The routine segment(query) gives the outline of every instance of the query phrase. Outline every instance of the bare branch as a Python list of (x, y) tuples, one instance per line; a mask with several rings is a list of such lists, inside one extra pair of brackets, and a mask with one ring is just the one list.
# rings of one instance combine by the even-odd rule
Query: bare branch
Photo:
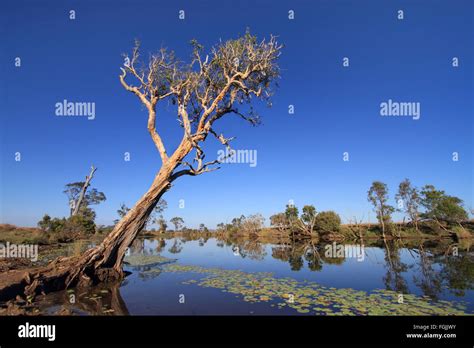
[(150, 103), (146, 97), (139, 89), (139, 88), (132, 86), (126, 83), (125, 79), (126, 75), (126, 70), (122, 68), (120, 68), (122, 72), (122, 73), (119, 77), (121, 83), (124, 88), (128, 91), (133, 93), (138, 96), (142, 103), (149, 109)]
[[(207, 55), (202, 54), (203, 47), (194, 40), (191, 43), (193, 47), (191, 64), (183, 65), (176, 60), (173, 53), (163, 49), (151, 57), (147, 65), (139, 68), (139, 45), (137, 41), (128, 63), (122, 69), (121, 82), (125, 89), (137, 95), (149, 111), (148, 129), (164, 163), (170, 160), (175, 163), (189, 167), (187, 174), (195, 175), (217, 169), (211, 167), (219, 162), (219, 160), (204, 162), (205, 154), (199, 143), (204, 141), (211, 132), (232, 153), (229, 143), (233, 138), (227, 138), (213, 131), (213, 124), (225, 115), (233, 113), (253, 125), (259, 124), (259, 118), (251, 107), (252, 99), (268, 100), (271, 95), (271, 85), (279, 76), (279, 69), (276, 63), (282, 46), (277, 44), (274, 36), (268, 41), (257, 42), (256, 38), (248, 33), (239, 38), (222, 42), (212, 48), (211, 53)], [(159, 100), (170, 96), (172, 103), (178, 105), (178, 121), (184, 131), (183, 138), (172, 156), (168, 157), (163, 143), (156, 129), (156, 106)], [(182, 160), (194, 149), (195, 155), (192, 165)], [(137, 80), (137, 86), (130, 85), (126, 81), (127, 73)], [(249, 108), (236, 107), (248, 103)]]
[(160, 136), (156, 130), (156, 115), (155, 108), (153, 105), (149, 110), (149, 116), (147, 126), (148, 130), (155, 145), (158, 150), (163, 163), (164, 165), (168, 160), (168, 156), (165, 149), (164, 145)]

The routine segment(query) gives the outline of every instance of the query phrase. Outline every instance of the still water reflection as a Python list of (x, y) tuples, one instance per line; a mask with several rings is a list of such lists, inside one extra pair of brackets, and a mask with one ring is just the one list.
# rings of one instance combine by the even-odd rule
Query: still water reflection
[[(431, 314), (428, 309), (436, 305), (465, 304), (462, 312), (470, 314), (474, 313), (474, 255), (469, 244), (440, 243), (416, 241), (404, 242), (400, 241), (380, 242), (365, 245), (349, 244), (266, 244), (253, 240), (218, 240), (213, 238), (190, 240), (177, 238), (167, 239), (137, 239), (130, 249), (128, 260), (142, 259), (146, 262), (131, 262), (124, 267), (131, 273), (121, 284), (109, 285), (76, 294), (76, 304), (69, 304), (68, 299), (72, 291), (48, 295), (44, 302), (44, 311), (51, 313), (115, 315), (220, 314), (314, 314), (314, 303), (325, 305), (325, 298), (331, 305), (315, 314), (332, 314), (336, 307), (340, 314), (405, 314), (394, 305), (394, 309), (384, 311), (368, 309), (370, 305), (379, 306), (388, 301), (387, 296), (400, 300), (400, 294), (408, 301), (417, 301), (418, 311), (410, 313)], [(296, 306), (275, 301), (275, 296), (285, 299), (295, 286), (301, 300)], [(385, 291), (371, 299), (366, 293)], [(356, 306), (356, 302), (364, 302), (366, 307)], [(445, 314), (459, 314), (459, 312), (448, 312)], [(262, 289), (268, 289), (268, 297)]]

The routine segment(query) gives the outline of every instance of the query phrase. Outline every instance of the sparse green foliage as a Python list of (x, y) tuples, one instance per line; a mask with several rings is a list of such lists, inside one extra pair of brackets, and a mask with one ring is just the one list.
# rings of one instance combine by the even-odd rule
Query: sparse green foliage
[(166, 221), (164, 218), (162, 213), (167, 209), (168, 205), (167, 206), (167, 201), (163, 199), (160, 199), (157, 204), (148, 218), (146, 225), (151, 222), (151, 224), (157, 224), (159, 227), (160, 231), (165, 232), (167, 227)]
[(314, 227), (317, 214), (315, 207), (311, 205), (305, 205), (302, 210), (303, 211), (300, 218), (296, 221), (296, 225), (300, 231), (304, 234), (311, 236), (314, 230)]
[(416, 230), (418, 231), (419, 207), (421, 202), (421, 198), (417, 188), (412, 186), (409, 179), (406, 179), (400, 183), (398, 192), (396, 196), (397, 201), (401, 202), (404, 206), (400, 210), (405, 212), (409, 216), (410, 220), (414, 225)]
[(78, 238), (85, 238), (95, 233), (96, 227), (94, 221), (80, 214), (72, 216), (68, 218), (52, 218), (48, 215), (46, 213), (42, 220), (38, 221), (38, 226), (44, 231), (49, 233), (52, 239), (61, 242), (65, 242), (72, 241)]
[(157, 223), (159, 227), (159, 231), (162, 233), (165, 233), (167, 229), (168, 226), (166, 220), (162, 217), (164, 216), (161, 216), (157, 219), (156, 223)]
[(173, 217), (170, 221), (175, 227), (175, 231), (177, 231), (182, 228), (184, 224), (184, 220), (180, 217)]
[(384, 239), (386, 237), (385, 233), (387, 228), (391, 221), (391, 214), (395, 211), (394, 207), (390, 206), (388, 203), (388, 192), (387, 185), (379, 181), (374, 181), (368, 192), (368, 201), (372, 203), (382, 230), (382, 234)]
[(242, 222), (241, 223), (241, 227), (243, 232), (249, 234), (257, 234), (263, 227), (265, 219), (264, 218), (261, 214), (254, 214), (243, 218)]
[(114, 224), (117, 224), (120, 220), (121, 219), (127, 214), (130, 209), (123, 203), (122, 203), (120, 207), (117, 211), (117, 213), (119, 217), (119, 219), (115, 219), (114, 222)]
[(291, 225), (295, 224), (298, 219), (299, 213), (298, 209), (295, 205), (291, 205), (289, 204), (287, 205), (286, 206), (285, 215), (290, 225)]
[[(160, 199), (156, 205), (152, 212), (149, 216), (145, 225), (145, 226), (150, 223), (159, 225), (160, 231), (166, 231), (166, 222), (163, 217), (162, 213), (167, 207), (167, 203), (165, 199)], [(116, 225), (130, 210), (125, 204), (121, 204), (120, 208), (116, 211), (120, 218), (113, 221)]]
[[(120, 207), (117, 211), (117, 215), (118, 214), (120, 219), (124, 217), (128, 212), (130, 210), (123, 202)], [(118, 223), (119, 219), (115, 220), (114, 219), (114, 223)]]
[(38, 227), (47, 232), (51, 232), (56, 233), (60, 231), (64, 226), (66, 222), (65, 218), (60, 219), (58, 218), (53, 218), (53, 219), (47, 214), (45, 214), (42, 219), (38, 223)]
[(242, 223), (245, 218), (244, 214), (239, 217), (233, 218), (231, 222), (232, 226), (237, 229), (240, 229), (242, 227)]
[(271, 216), (270, 217), (270, 225), (275, 228), (282, 232), (288, 227), (289, 223), (285, 213), (278, 213)]
[(463, 201), (457, 197), (450, 196), (446, 196), (438, 203), (435, 209), (431, 212), (432, 216), (436, 217), (437, 219), (452, 223), (456, 222), (457, 223), (467, 220), (468, 216), (467, 212), (462, 206)]
[(303, 212), (301, 216), (301, 220), (305, 223), (309, 224), (312, 223), (312, 222), (316, 216), (316, 210), (314, 206), (312, 205), (305, 205), (302, 210)]
[(315, 229), (318, 233), (322, 234), (326, 234), (330, 233), (339, 232), (341, 223), (341, 220), (338, 214), (333, 211), (324, 211), (319, 213), (316, 217), (315, 225)]
[[(93, 215), (95, 219), (95, 214), (90, 207), (90, 205), (96, 205), (106, 200), (105, 193), (101, 192), (94, 188), (92, 188), (86, 192), (79, 208), (79, 214), (91, 217), (89, 216)], [(78, 199), (85, 182), (73, 182), (75, 183), (70, 183), (65, 186), (65, 190), (63, 191), (67, 196), (69, 198), (69, 202), (77, 202)], [(73, 206), (71, 206), (71, 213), (72, 215)]]
[(167, 203), (167, 201), (163, 199), (160, 199), (156, 205), (154, 209), (154, 213), (156, 214), (160, 214), (164, 212), (164, 210), (166, 210), (168, 206)]
[(87, 218), (81, 215), (75, 215), (67, 219), (61, 231), (64, 235), (64, 239), (69, 239), (68, 236), (71, 236), (71, 240), (75, 236), (80, 235), (85, 236), (89, 236), (95, 233), (95, 225), (94, 221)]
[(199, 226), (199, 231), (205, 233), (209, 232), (209, 229), (204, 225), (206, 224), (201, 223)]
[(52, 221), (51, 217), (47, 214), (45, 214), (42, 219), (42, 220), (39, 221), (37, 225), (38, 225), (39, 228), (47, 232), (50, 230)]
[(425, 185), (421, 191), (421, 203), (425, 209), (425, 211), (422, 215), (424, 218), (447, 222), (460, 222), (465, 220), (469, 217), (462, 205), (463, 201), (457, 197), (446, 195), (443, 190), (438, 190), (432, 185)]

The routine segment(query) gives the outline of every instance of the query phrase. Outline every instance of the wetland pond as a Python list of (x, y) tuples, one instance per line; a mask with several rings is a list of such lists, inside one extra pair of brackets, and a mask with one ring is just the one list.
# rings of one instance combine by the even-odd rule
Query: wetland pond
[(249, 240), (237, 241), (224, 241), (213, 238), (193, 240), (178, 238), (164, 239), (140, 238), (133, 243), (125, 259), (125, 270), (130, 273), (121, 284), (105, 285), (84, 290), (72, 289), (46, 295), (39, 302), (40, 314), (104, 315), (470, 315), (474, 314), (474, 253), (468, 243), (421, 241), (396, 241), (369, 243), (363, 246), (355, 244), (267, 244)]

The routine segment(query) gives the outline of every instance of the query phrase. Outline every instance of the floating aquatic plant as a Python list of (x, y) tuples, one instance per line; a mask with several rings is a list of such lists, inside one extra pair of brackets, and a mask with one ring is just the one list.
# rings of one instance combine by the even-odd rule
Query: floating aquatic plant
[(123, 259), (127, 264), (133, 267), (137, 267), (152, 266), (175, 262), (177, 260), (164, 257), (160, 255), (135, 254), (131, 255), (127, 256)]
[(426, 297), (422, 297), (411, 294), (403, 294), (403, 301), (399, 301), (399, 293), (389, 290), (378, 289), (369, 292), (346, 288), (325, 287), (311, 281), (300, 281), (290, 278), (276, 278), (270, 273), (263, 272), (253, 273), (248, 273), (238, 270), (227, 270), (215, 268), (207, 268), (175, 264), (168, 264), (163, 267), (163, 272), (189, 272), (201, 274), (201, 278), (184, 281), (183, 284), (191, 284), (203, 287), (220, 289), (225, 292), (234, 294), (246, 301), (251, 303), (262, 302), (268, 303), (277, 308), (289, 307), (302, 314), (333, 315), (464, 315), (473, 313), (466, 313), (466, 307), (463, 303), (446, 301), (434, 301)]

